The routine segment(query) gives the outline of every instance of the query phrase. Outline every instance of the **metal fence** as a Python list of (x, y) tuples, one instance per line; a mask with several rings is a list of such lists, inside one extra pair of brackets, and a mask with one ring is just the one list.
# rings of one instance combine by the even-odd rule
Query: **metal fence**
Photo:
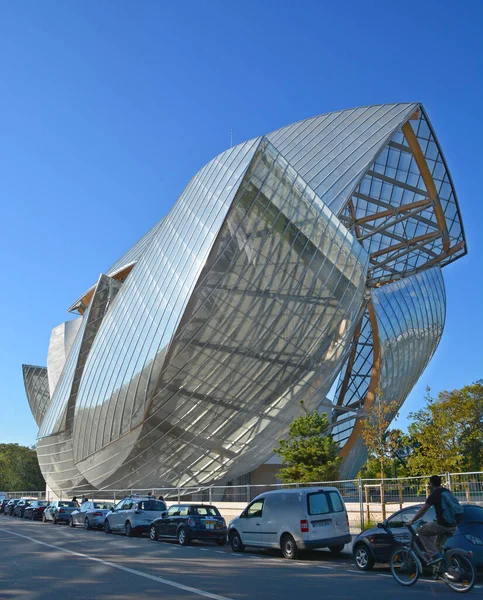
[[(75, 495), (79, 500), (83, 494), (90, 499), (116, 501), (127, 495), (152, 493), (155, 497), (161, 497), (169, 504), (183, 502), (202, 502), (220, 504), (226, 510), (232, 507), (232, 512), (240, 505), (245, 505), (261, 493), (275, 489), (311, 486), (332, 486), (339, 490), (345, 502), (352, 532), (356, 533), (378, 522), (386, 519), (396, 511), (415, 503), (423, 503), (428, 494), (428, 484), (429, 476), (419, 477), (376, 479), (364, 479), (307, 483), (221, 486), (135, 489), (112, 489), (100, 491), (84, 490), (65, 490), (59, 499), (70, 499)], [(479, 504), (483, 507), (483, 471), (469, 473), (442, 473), (443, 485), (452, 491), (460, 502)], [(50, 500), (58, 497), (46, 491), (17, 491), (8, 493), (11, 498), (25, 497)]]

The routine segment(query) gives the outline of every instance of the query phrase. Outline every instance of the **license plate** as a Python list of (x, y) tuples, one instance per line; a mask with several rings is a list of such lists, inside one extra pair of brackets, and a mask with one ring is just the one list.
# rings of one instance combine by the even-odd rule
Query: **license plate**
[(332, 523), (331, 519), (323, 519), (325, 520), (312, 521), (312, 525), (314, 528), (323, 527), (329, 527)]
[(210, 520), (204, 520), (204, 524), (207, 530), (208, 529), (214, 529), (216, 524), (216, 521)]

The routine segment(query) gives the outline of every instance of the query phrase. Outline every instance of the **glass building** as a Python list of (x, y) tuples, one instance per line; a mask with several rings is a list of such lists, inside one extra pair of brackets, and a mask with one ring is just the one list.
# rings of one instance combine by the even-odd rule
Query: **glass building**
[[(28, 401), (39, 427), (37, 450), (42, 471), (52, 490), (148, 488), (166, 486), (203, 485), (235, 479), (264, 463), (301, 408), (326, 412), (343, 459), (342, 477), (354, 477), (367, 457), (360, 433), (361, 423), (378, 399), (400, 408), (432, 356), (441, 338), (445, 317), (445, 291), (441, 268), (467, 253), (463, 228), (455, 192), (442, 152), (424, 109), (418, 102), (355, 108), (307, 119), (228, 149), (203, 167), (192, 179), (169, 213), (73, 303), (69, 310), (78, 317), (53, 329), (46, 367), (23, 366)], [(326, 397), (336, 388), (334, 399)]]

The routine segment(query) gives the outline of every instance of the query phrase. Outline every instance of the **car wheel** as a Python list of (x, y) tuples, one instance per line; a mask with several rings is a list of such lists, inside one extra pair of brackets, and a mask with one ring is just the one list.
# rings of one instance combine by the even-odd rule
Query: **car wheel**
[(178, 541), (181, 546), (185, 546), (189, 544), (189, 539), (185, 529), (182, 526), (178, 531), (177, 537)]
[(111, 534), (112, 532), (108, 519), (106, 519), (104, 523), (104, 532), (107, 534)]
[(125, 525), (125, 533), (126, 537), (133, 537), (133, 533), (131, 524), (128, 520)]
[(357, 567), (361, 570), (366, 571), (370, 571), (374, 567), (375, 561), (368, 547), (364, 544), (358, 544), (354, 549), (354, 559)]
[(156, 532), (156, 528), (153, 524), (152, 526), (151, 524), (149, 532), (149, 536), (152, 541), (157, 541), (158, 537), (157, 530)]
[(218, 538), (216, 541), (217, 545), (220, 546), (224, 546), (226, 543), (226, 538)]
[(293, 537), (289, 534), (283, 534), (280, 545), (283, 556), (288, 559), (295, 559), (298, 554), (298, 549), (295, 541)]
[(70, 527), (74, 528), (75, 526), (74, 522), (72, 518), (72, 517), (70, 518), (68, 523)]
[(336, 555), (340, 555), (344, 548), (344, 544), (340, 545), (330, 546), (329, 549), (331, 552), (332, 553)]
[(84, 529), (87, 530), (90, 528), (90, 525), (88, 517), (87, 516), (84, 520)]
[(46, 516), (44, 513), (42, 516), (42, 522), (46, 523), (47, 519), (46, 520)]
[(230, 545), (232, 549), (233, 552), (243, 552), (245, 548), (245, 547), (238, 532), (235, 530), (230, 533), (229, 538)]

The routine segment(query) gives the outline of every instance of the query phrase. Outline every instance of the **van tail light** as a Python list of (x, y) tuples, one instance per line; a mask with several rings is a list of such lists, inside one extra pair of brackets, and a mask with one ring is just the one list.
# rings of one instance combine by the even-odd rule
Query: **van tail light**
[(300, 528), (301, 532), (309, 532), (309, 525), (308, 520), (301, 520), (300, 523)]
[(65, 512), (63, 508), (60, 508), (58, 512), (60, 513), (64, 513)]
[(194, 527), (195, 525), (195, 521), (192, 517), (188, 518), (187, 523), (189, 526)]
[(349, 517), (348, 518), (348, 514), (346, 511), (346, 517), (347, 527), (350, 528)]
[(93, 516), (103, 516), (103, 513), (99, 511), (95, 511), (94, 513), (93, 511)]

